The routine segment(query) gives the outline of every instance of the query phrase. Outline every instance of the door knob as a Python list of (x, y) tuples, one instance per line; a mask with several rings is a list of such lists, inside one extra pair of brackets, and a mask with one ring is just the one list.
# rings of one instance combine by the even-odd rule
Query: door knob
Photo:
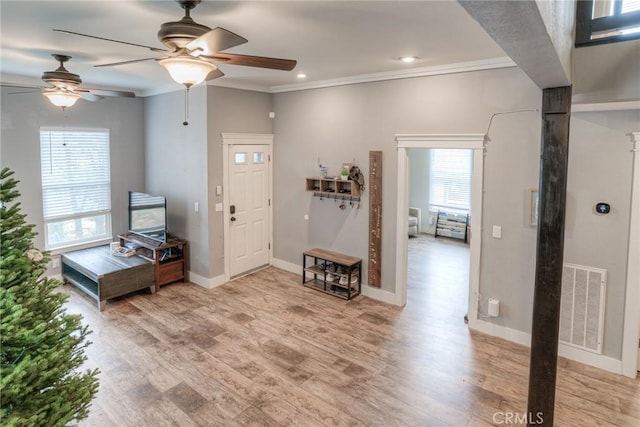
[(236, 218), (232, 216), (230, 219), (231, 222), (235, 222), (236, 220)]

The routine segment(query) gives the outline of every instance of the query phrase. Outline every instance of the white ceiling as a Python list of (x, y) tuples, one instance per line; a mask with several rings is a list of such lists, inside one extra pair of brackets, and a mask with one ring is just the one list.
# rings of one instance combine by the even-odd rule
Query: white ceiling
[[(481, 62), (496, 58), (504, 58), (505, 54), (455, 0), (443, 1), (338, 1), (232, 2), (204, 1), (191, 12), (195, 22), (212, 27), (223, 27), (248, 39), (249, 43), (227, 50), (234, 53), (294, 59), (298, 61), (297, 67), (290, 72), (229, 65), (219, 67), (227, 75), (212, 82), (219, 85), (269, 91), (296, 87), (302, 81), (295, 76), (301, 72), (308, 74), (304, 84), (315, 84), (377, 73), (391, 74), (432, 69), (452, 64)], [(1, 1), (0, 5), (1, 22), (0, 69), (3, 82), (38, 84), (43, 71), (52, 71), (58, 66), (50, 54), (59, 53), (73, 56), (66, 69), (81, 76), (84, 86), (134, 90), (139, 96), (179, 89), (164, 69), (154, 61), (95, 69), (93, 65), (155, 56), (147, 49), (54, 32), (54, 28), (89, 34), (163, 48), (156, 35), (161, 24), (168, 21), (178, 21), (184, 12), (175, 1)], [(396, 59), (405, 55), (418, 56), (419, 60), (410, 65)]]

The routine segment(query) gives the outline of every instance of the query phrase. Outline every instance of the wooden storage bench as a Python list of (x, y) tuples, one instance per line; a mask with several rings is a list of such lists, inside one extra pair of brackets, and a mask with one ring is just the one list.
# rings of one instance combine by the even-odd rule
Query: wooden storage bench
[[(362, 260), (359, 258), (322, 249), (315, 248), (303, 252), (303, 262), (302, 285), (348, 300), (360, 294), (361, 290), (362, 272)], [(338, 271), (333, 271), (322, 267), (326, 267), (328, 263), (333, 264)], [(313, 275), (309, 280), (306, 275)], [(308, 263), (311, 258), (313, 263)]]

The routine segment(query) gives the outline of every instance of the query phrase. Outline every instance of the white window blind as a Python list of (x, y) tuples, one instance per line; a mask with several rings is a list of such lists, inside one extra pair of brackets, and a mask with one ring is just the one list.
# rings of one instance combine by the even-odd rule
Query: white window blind
[(462, 149), (432, 149), (430, 153), (429, 188), (429, 204), (435, 209), (453, 209), (469, 211), (470, 207), (472, 163), (472, 150)]
[(109, 129), (67, 129), (42, 127), (40, 131), (41, 171), (43, 198), (43, 213), (45, 225), (45, 238), (47, 250), (111, 237), (111, 223)]
[(622, 2), (621, 9), (621, 13), (626, 13), (640, 10), (640, 0), (623, 0)]

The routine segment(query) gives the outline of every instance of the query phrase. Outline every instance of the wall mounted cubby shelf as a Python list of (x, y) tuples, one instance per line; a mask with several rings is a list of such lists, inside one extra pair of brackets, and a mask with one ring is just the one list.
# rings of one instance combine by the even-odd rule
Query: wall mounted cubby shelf
[(313, 177), (311, 178), (306, 178), (306, 191), (313, 192), (313, 196), (323, 198), (327, 198), (350, 201), (360, 201), (361, 192), (359, 184), (357, 182), (350, 180), (344, 180), (325, 177)]

